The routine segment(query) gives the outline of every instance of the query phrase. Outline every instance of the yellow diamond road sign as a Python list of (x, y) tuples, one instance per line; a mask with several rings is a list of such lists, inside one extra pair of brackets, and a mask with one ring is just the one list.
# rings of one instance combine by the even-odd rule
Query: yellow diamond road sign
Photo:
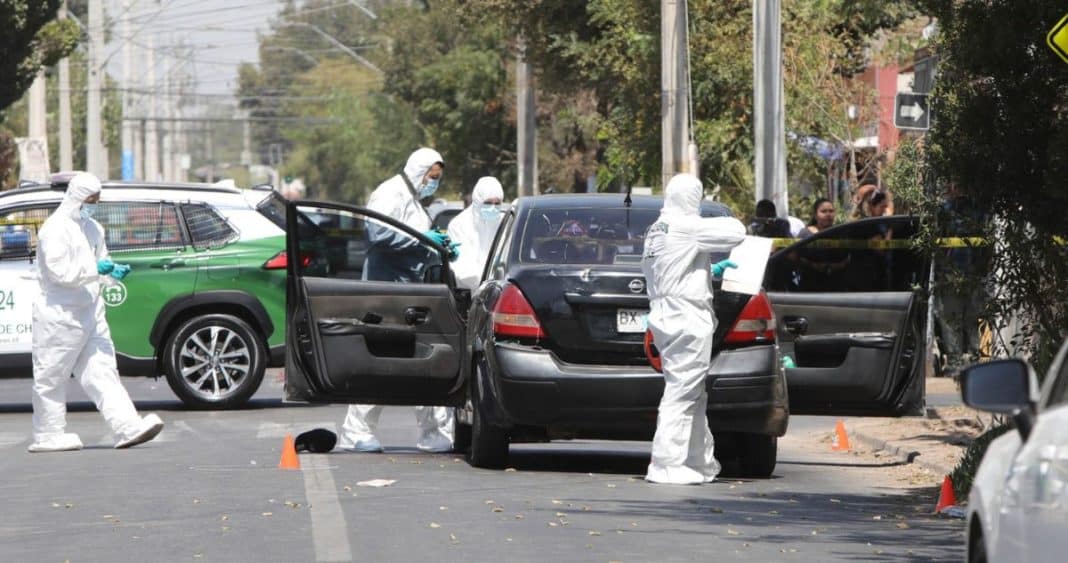
[(1065, 15), (1049, 33), (1047, 36), (1047, 42), (1051, 49), (1064, 61), (1068, 63), (1068, 15)]

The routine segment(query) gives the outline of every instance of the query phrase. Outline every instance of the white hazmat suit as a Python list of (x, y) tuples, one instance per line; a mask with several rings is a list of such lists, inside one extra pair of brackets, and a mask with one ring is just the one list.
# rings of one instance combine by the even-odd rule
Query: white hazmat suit
[(472, 192), (471, 205), (451, 220), (448, 227), (448, 237), (452, 242), (460, 244), (461, 255), (451, 265), (458, 287), (475, 290), (478, 286), (491, 250), (491, 246), (502, 216), (498, 206), (484, 204), (488, 200), (495, 199), (499, 201), (503, 200), (503, 189), (499, 181), (492, 177), (483, 177), (478, 180)]
[(746, 228), (739, 220), (730, 217), (702, 218), (699, 213), (703, 190), (699, 179), (689, 174), (681, 174), (672, 178), (665, 190), (665, 200), (661, 214), (647, 232), (642, 263), (650, 300), (649, 327), (661, 356), (665, 387), (659, 408), (657, 424), (646, 480), (656, 483), (695, 484), (712, 481), (721, 469), (713, 454), (714, 442), (706, 418), (707, 398), (705, 379), (710, 363), (716, 322), (710, 278), (710, 252), (726, 252), (744, 240)]
[(125, 448), (150, 440), (162, 430), (163, 422), (153, 413), (141, 419), (118, 376), (114, 347), (105, 315), (105, 305), (100, 294), (102, 284), (115, 283), (112, 278), (98, 273), (98, 260), (110, 260), (102, 226), (90, 217), (82, 217), (83, 202), (102, 190), (99, 180), (90, 174), (79, 173), (70, 180), (64, 199), (55, 212), (45, 221), (38, 234), (37, 263), (41, 297), (33, 306), (33, 360), (34, 382), (32, 395), (34, 436), (29, 452), (75, 450), (83, 447), (77, 434), (65, 433), (66, 397), (66, 382), (73, 373), (93, 401), (117, 439), (115, 448)]
[[(431, 220), (414, 193), (424, 186), (427, 175), (435, 164), (444, 164), (443, 158), (436, 150), (421, 148), (411, 154), (402, 172), (379, 185), (372, 193), (366, 207), (395, 219), (420, 232), (431, 229)], [(385, 228), (378, 230), (371, 227), (368, 232), (373, 244), (382, 248), (382, 257), (372, 257), (370, 249), (364, 278), (388, 281), (412, 281), (407, 276), (414, 260), (419, 260), (420, 252), (409, 252), (412, 239), (406, 236), (395, 236), (397, 231)], [(379, 452), (384, 449), (375, 435), (383, 405), (350, 405), (341, 428), (338, 444), (343, 448), (366, 452)], [(417, 406), (414, 410), (419, 432), (417, 447), (424, 451), (440, 452), (451, 451), (453, 439), (452, 408)]]

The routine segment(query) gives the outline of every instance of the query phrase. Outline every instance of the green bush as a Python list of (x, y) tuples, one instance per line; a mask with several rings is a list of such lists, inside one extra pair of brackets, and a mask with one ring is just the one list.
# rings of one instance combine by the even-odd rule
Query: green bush
[(956, 497), (960, 501), (965, 501), (971, 489), (975, 474), (992, 440), (1015, 428), (1012, 424), (1001, 424), (990, 429), (975, 439), (967, 449), (960, 462), (950, 475)]

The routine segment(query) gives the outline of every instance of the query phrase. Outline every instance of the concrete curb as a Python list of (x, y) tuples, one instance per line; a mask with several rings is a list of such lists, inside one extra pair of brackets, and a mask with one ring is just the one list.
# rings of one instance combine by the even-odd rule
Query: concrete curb
[(920, 459), (921, 453), (917, 451), (907, 451), (902, 447), (891, 442), (886, 441), (864, 433), (855, 431), (849, 431), (850, 436), (858, 442), (862, 443), (878, 451), (884, 451), (897, 459), (902, 463), (906, 463), (915, 464), (939, 475), (948, 475), (952, 472), (952, 468), (947, 468), (939, 464), (930, 462)]

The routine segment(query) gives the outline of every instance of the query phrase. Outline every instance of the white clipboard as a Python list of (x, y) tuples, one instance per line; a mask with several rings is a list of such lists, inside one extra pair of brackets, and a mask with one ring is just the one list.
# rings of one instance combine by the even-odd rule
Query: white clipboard
[(722, 290), (752, 295), (759, 293), (762, 287), (767, 264), (772, 248), (773, 239), (763, 237), (747, 236), (740, 244), (732, 249), (729, 259), (737, 264), (738, 268), (729, 268), (725, 270), (722, 279)]

